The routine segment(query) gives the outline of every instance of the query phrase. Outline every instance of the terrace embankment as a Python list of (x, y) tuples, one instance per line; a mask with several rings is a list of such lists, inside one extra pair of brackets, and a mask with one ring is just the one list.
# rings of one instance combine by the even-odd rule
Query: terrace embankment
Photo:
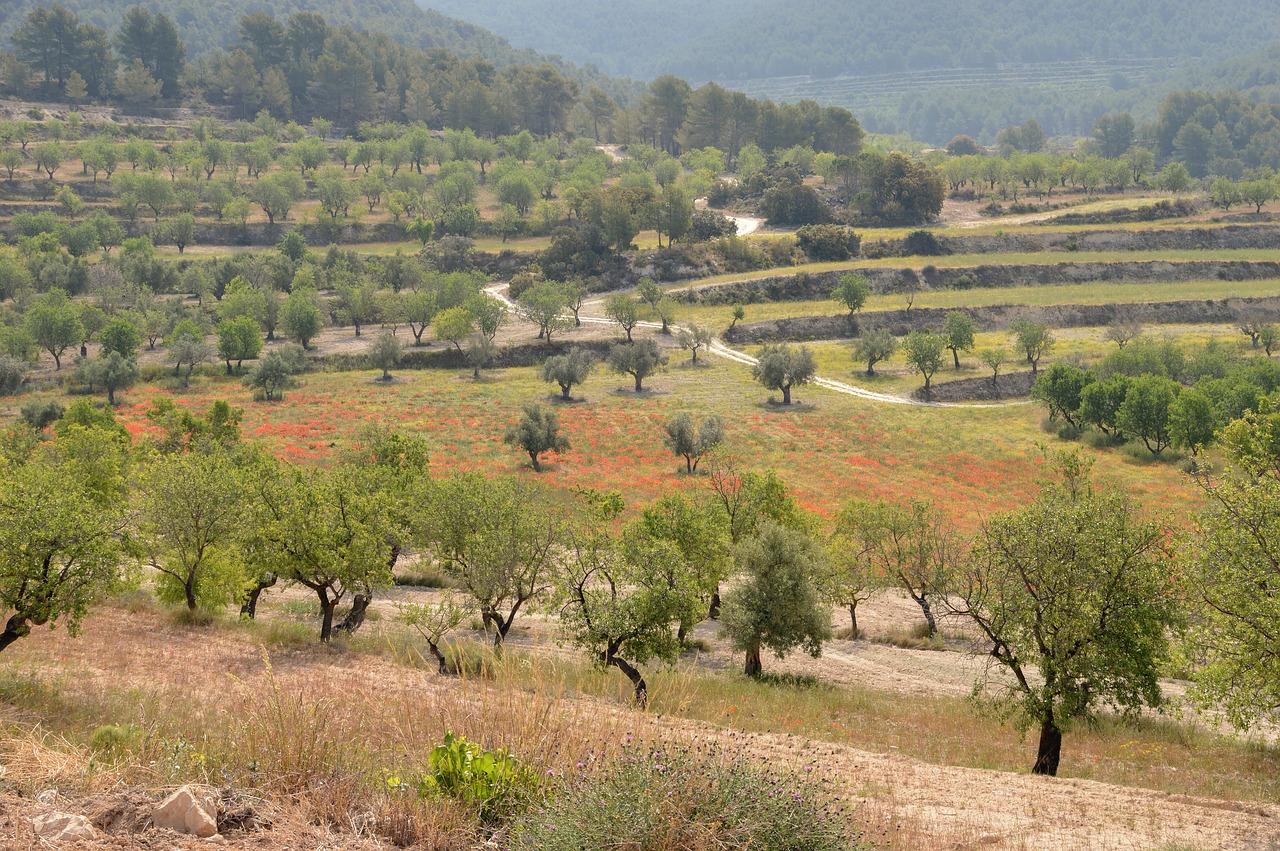
[[(1244, 321), (1280, 322), (1280, 296), (1270, 297), (1115, 304), (1003, 305), (955, 308), (973, 319), (979, 331), (998, 331), (1006, 329), (1017, 320), (1041, 322), (1054, 328), (1098, 327), (1120, 322), (1152, 325), (1195, 324), (1229, 324)], [(782, 341), (803, 341), (857, 337), (871, 330), (886, 329), (898, 337), (917, 329), (940, 329), (950, 308), (916, 308), (918, 309), (869, 312), (851, 318), (847, 316), (808, 316), (740, 324), (723, 335), (726, 341), (743, 344)]]
[(1179, 261), (1153, 260), (1114, 262), (1054, 262), (1039, 264), (984, 265), (957, 267), (860, 267), (820, 273), (802, 273), (704, 285), (672, 290), (670, 294), (680, 301), (713, 305), (770, 301), (808, 300), (828, 298), (841, 275), (853, 272), (863, 274), (876, 294), (927, 290), (1069, 285), (1098, 282), (1131, 283), (1217, 280), (1240, 281), (1280, 278), (1280, 261), (1205, 260)]

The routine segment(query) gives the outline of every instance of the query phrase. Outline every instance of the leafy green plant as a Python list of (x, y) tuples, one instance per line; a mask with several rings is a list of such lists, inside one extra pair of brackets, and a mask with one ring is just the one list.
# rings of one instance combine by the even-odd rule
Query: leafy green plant
[[(478, 808), (482, 820), (493, 821), (502, 816), (508, 804), (522, 797), (536, 786), (536, 776), (505, 749), (490, 750), (449, 731), (441, 743), (432, 749), (429, 755), (430, 772), (419, 779), (416, 790), (423, 799), (437, 794), (453, 797)], [(389, 777), (387, 785), (394, 789), (406, 788), (406, 784), (398, 777)]]

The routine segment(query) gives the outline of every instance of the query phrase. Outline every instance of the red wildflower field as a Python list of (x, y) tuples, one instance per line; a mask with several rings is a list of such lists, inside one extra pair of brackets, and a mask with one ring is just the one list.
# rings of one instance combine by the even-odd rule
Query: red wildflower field
[[(718, 413), (727, 423), (727, 447), (747, 468), (776, 469), (804, 508), (829, 517), (850, 497), (924, 498), (936, 503), (970, 528), (985, 515), (1018, 505), (1036, 492), (1042, 471), (1042, 446), (1067, 447), (1039, 429), (1042, 409), (1028, 405), (996, 409), (926, 409), (876, 404), (810, 387), (799, 389), (802, 404), (786, 408), (767, 404), (768, 392), (752, 382), (746, 368), (720, 361), (696, 369), (677, 365), (651, 380), (652, 391), (638, 396), (626, 390), (629, 381), (599, 372), (577, 391), (586, 401), (559, 404), (531, 368), (497, 371), (478, 382), (453, 371), (400, 372), (391, 384), (372, 381), (370, 373), (311, 373), (279, 403), (254, 402), (248, 390), (232, 379), (208, 377), (182, 392), (144, 384), (128, 392), (118, 414), (135, 436), (149, 432), (145, 409), (158, 395), (173, 395), (179, 405), (201, 411), (220, 398), (243, 408), (245, 439), (261, 443), (284, 460), (300, 463), (322, 463), (373, 421), (425, 436), (431, 444), (433, 471), (467, 470), (535, 476), (549, 486), (569, 492), (581, 486), (620, 491), (631, 506), (642, 505), (671, 490), (706, 487), (704, 477), (685, 475), (682, 462), (664, 447), (662, 422), (683, 410), (698, 418)], [(1183, 513), (1199, 501), (1193, 484), (1171, 464), (1137, 464), (1117, 451), (1097, 452), (1097, 473), (1159, 509)], [(544, 474), (532, 473), (524, 456), (502, 442), (503, 433), (529, 399), (555, 408), (573, 448), (561, 457), (550, 455)]]

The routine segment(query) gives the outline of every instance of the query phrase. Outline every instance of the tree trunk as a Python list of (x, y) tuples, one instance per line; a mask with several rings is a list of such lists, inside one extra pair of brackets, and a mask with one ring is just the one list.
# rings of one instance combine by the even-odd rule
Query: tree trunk
[(11, 644), (20, 638), (26, 637), (31, 632), (27, 617), (19, 612), (10, 617), (6, 623), (4, 631), (0, 635), (0, 652), (5, 649)]
[(642, 382), (642, 377), (638, 374), (634, 376), (635, 378), (635, 392), (639, 393), (643, 391)]
[(336, 600), (331, 601), (323, 588), (317, 591), (320, 602), (322, 619), (320, 639), (322, 643), (328, 643), (332, 637), (334, 612), (336, 605)]
[(365, 619), (368, 606), (371, 601), (369, 596), (362, 594), (355, 594), (352, 608), (343, 621), (333, 628), (337, 631), (351, 635), (361, 626)]
[(762, 673), (762, 665), (760, 655), (760, 648), (757, 646), (747, 651), (745, 659), (744, 672), (748, 677), (758, 678)]
[(960, 367), (960, 363), (958, 355), (958, 349), (954, 348), (952, 350), (954, 362), (954, 367), (957, 371)]
[(623, 659), (610, 653), (605, 655), (605, 664), (615, 666), (626, 675), (633, 685), (635, 705), (639, 708), (645, 708), (647, 704), (647, 684), (640, 671)]
[(535, 472), (541, 472), (541, 466), (538, 457), (538, 453), (530, 451), (528, 453), (531, 459), (531, 465)]
[(189, 611), (194, 611), (197, 607), (197, 602), (195, 594), (195, 579), (194, 574), (190, 574), (184, 584), (184, 595), (186, 604)]
[(279, 578), (273, 575), (269, 580), (259, 580), (254, 588), (249, 593), (242, 605), (240, 613), (241, 617), (254, 620), (256, 616), (256, 607), (262, 593), (267, 589), (276, 585)]
[(781, 389), (783, 396), (783, 405), (791, 405), (791, 387), (789, 384), (781, 387)]
[(1062, 739), (1062, 731), (1058, 728), (1051, 710), (1042, 722), (1037, 755), (1035, 763), (1032, 770), (1033, 774), (1056, 776), (1059, 765)]
[(856, 610), (857, 606), (857, 602), (851, 602), (848, 607), (851, 620), (851, 638), (856, 639), (859, 637), (859, 630), (857, 622)]
[(437, 644), (428, 640), (428, 647), (433, 657), (437, 660), (438, 666), (438, 673), (447, 677), (449, 674), (446, 657), (443, 654)]
[(714, 620), (718, 620), (721, 607), (721, 598), (718, 585), (712, 593), (708, 613), (708, 619)]
[(917, 599), (917, 601), (921, 608), (928, 627), (928, 637), (932, 638), (936, 635), (937, 629), (936, 619), (926, 595), (922, 593)]

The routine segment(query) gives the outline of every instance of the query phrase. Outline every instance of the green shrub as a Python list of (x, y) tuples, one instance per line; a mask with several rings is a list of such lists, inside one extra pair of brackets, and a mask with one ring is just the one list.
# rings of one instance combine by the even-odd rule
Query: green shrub
[[(536, 788), (537, 776), (506, 750), (489, 750), (449, 731), (441, 744), (432, 749), (429, 756), (429, 771), (417, 779), (416, 787), (419, 795), (424, 799), (439, 795), (452, 797), (477, 808), (483, 821), (494, 821), (510, 813), (513, 806)], [(389, 777), (388, 786), (394, 789), (402, 789), (407, 785), (400, 777)]]
[(593, 770), (579, 762), (582, 769), (516, 824), (509, 846), (515, 851), (577, 851), (588, 848), (682, 849), (687, 848), (747, 848), (763, 851), (833, 851), (855, 847), (844, 827), (850, 819), (826, 798), (819, 785), (806, 774), (796, 778), (777, 775), (703, 745), (698, 754), (681, 747), (638, 748)]
[(142, 734), (142, 729), (133, 724), (121, 726), (108, 724), (96, 728), (90, 738), (90, 747), (96, 754), (111, 758), (122, 756), (132, 749)]

